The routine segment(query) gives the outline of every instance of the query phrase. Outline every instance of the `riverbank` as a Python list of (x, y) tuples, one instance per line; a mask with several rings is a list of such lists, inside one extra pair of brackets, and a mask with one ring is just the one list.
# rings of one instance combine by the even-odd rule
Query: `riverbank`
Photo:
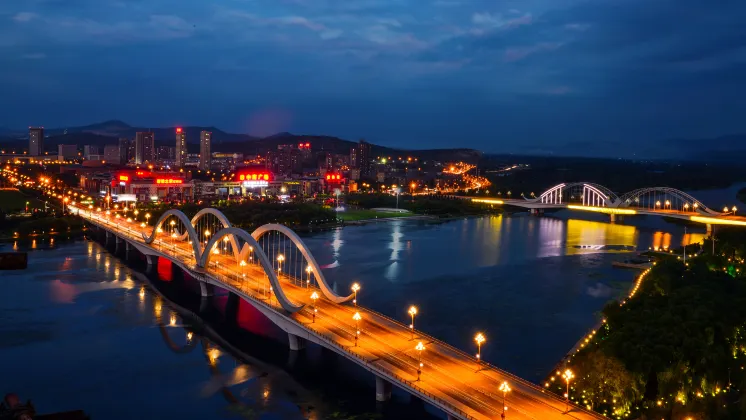
[(746, 340), (739, 331), (746, 320), (746, 278), (743, 274), (746, 233), (736, 230), (725, 230), (719, 234), (716, 255), (705, 253), (692, 257), (685, 262), (677, 256), (665, 255), (650, 269), (642, 273), (625, 299), (607, 304), (599, 325), (579, 341), (565, 360), (565, 365), (557, 368), (546, 379), (544, 387), (562, 396), (568, 390), (563, 371), (568, 368), (572, 373), (569, 398), (607, 416), (636, 418), (642, 416), (653, 418), (739, 418), (743, 414), (739, 403), (745, 396), (743, 364)]

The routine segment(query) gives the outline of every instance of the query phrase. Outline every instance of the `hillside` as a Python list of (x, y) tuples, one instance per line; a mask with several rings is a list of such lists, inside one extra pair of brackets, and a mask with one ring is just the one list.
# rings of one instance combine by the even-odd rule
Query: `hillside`
[[(235, 152), (247, 154), (262, 154), (269, 150), (276, 150), (278, 145), (311, 142), (315, 151), (327, 151), (337, 154), (348, 154), (357, 141), (350, 141), (331, 136), (315, 135), (298, 135), (285, 132), (261, 138), (240, 134), (228, 133), (214, 127), (186, 126), (181, 128), (187, 133), (188, 152), (199, 153), (200, 132), (204, 130), (212, 131), (212, 151), (217, 152)], [(120, 137), (134, 138), (137, 131), (154, 131), (156, 146), (166, 145), (173, 146), (175, 141), (175, 127), (159, 128), (134, 127), (116, 119), (100, 123), (77, 127), (45, 129), (45, 151), (52, 153), (59, 144), (77, 144), (81, 149), (85, 145), (93, 145), (102, 147), (108, 144), (117, 144)], [(371, 153), (376, 156), (386, 156), (416, 153), (421, 159), (477, 161), (481, 155), (480, 151), (464, 148), (450, 149), (412, 150), (389, 148), (372, 144)], [(13, 150), (21, 151), (27, 148), (28, 131), (8, 130), (0, 134), (0, 147), (9, 152)]]

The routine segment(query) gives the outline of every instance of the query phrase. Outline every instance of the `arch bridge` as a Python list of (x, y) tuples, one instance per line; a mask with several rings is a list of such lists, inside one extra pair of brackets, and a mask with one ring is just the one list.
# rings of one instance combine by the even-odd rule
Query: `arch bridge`
[[(358, 299), (359, 287), (349, 294), (339, 294), (326, 278), (310, 249), (295, 232), (283, 225), (267, 224), (250, 233), (232, 225), (226, 216), (216, 209), (203, 209), (191, 218), (176, 208), (166, 211), (153, 222), (133, 220), (122, 210), (113, 213), (69, 206), (71, 210), (107, 236), (125, 244), (128, 251), (138, 250), (151, 265), (161, 258), (166, 259), (197, 281), (205, 301), (219, 289), (229, 295), (228, 304), (236, 307), (239, 300), (245, 301), (287, 333), (290, 350), (299, 351), (309, 341), (331, 350), (374, 374), (376, 386), (376, 400), (389, 400), (392, 384), (442, 410), (452, 419), (492, 419), (500, 416), (503, 401), (497, 391), (502, 382), (509, 381), (511, 388), (513, 418), (563, 419), (568, 417), (565, 400), (533, 384), (415, 329), (413, 324), (398, 321), (360, 305)], [(571, 404), (571, 419), (600, 419), (605, 417)]]
[(721, 211), (710, 208), (701, 201), (686, 192), (670, 187), (651, 187), (638, 189), (619, 195), (607, 187), (589, 182), (573, 182), (555, 185), (537, 196), (532, 193), (530, 197), (523, 197), (519, 199), (473, 199), (473, 201), (491, 204), (504, 204), (528, 209), (532, 214), (538, 214), (551, 209), (566, 209), (597, 212), (609, 214), (613, 222), (619, 216), (642, 214), (662, 216), (686, 220), (707, 225), (708, 231), (715, 225), (723, 225), (746, 226), (746, 217), (737, 215), (737, 207), (726, 207)]

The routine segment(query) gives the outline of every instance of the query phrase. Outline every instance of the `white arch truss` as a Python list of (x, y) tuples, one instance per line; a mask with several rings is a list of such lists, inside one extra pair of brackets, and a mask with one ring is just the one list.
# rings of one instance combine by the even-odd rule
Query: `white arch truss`
[[(276, 297), (281, 306), (287, 311), (292, 313), (301, 310), (304, 305), (297, 305), (290, 301), (283, 291), (282, 286), (276, 272), (274, 270), (272, 264), (267, 256), (261, 248), (254, 237), (243, 230), (238, 228), (231, 227), (220, 230), (209, 241), (205, 250), (199, 258), (199, 267), (208, 267), (212, 253), (208, 252), (225, 237), (229, 235), (235, 239), (238, 238), (243, 239), (247, 245), (252, 246), (257, 259), (267, 275), (272, 286)], [(236, 256), (236, 263), (240, 262), (240, 256)]]
[[(341, 296), (334, 292), (328, 283), (317, 262), (301, 238), (292, 230), (284, 225), (276, 224), (267, 224), (257, 228), (251, 235), (257, 242), (261, 236), (273, 231), (281, 233), (291, 240), (300, 251), (307, 262), (318, 282), (319, 287), (326, 298), (336, 303), (341, 303), (351, 301), (354, 297), (354, 293), (347, 296)], [(240, 256), (244, 259), (249, 250), (245, 245)]]
[(182, 240), (187, 237), (190, 239), (194, 254), (195, 260), (199, 261), (201, 254), (199, 237), (193, 226), (191, 224), (189, 219), (182, 211), (175, 209), (170, 209), (163, 213), (159, 218), (153, 227), (152, 233), (148, 236), (143, 232), (142, 237), (146, 244), (152, 244), (158, 235), (160, 229), (164, 221), (173, 215), (181, 221), (185, 228), (186, 232), (182, 236)]
[(709, 208), (696, 198), (687, 193), (677, 189), (668, 187), (648, 187), (634, 190), (624, 194), (620, 198), (620, 205), (627, 207), (637, 198), (645, 194), (652, 193), (657, 193), (668, 194), (681, 200), (692, 204), (693, 207), (696, 203), (696, 211), (703, 214), (712, 215), (721, 215), (722, 213)]
[[(232, 227), (232, 225), (226, 216), (222, 212), (217, 209), (213, 208), (204, 208), (200, 210), (192, 217), (190, 222), (191, 226), (196, 227), (199, 220), (203, 217), (207, 215), (211, 215), (216, 217), (220, 222), (224, 228), (228, 228)], [(234, 253), (238, 254), (239, 250), (238, 244), (235, 237), (231, 236), (229, 240), (234, 251)], [(178, 238), (180, 240), (184, 240), (186, 236), (187, 232), (183, 232)]]
[[(568, 189), (583, 186), (584, 202), (588, 197), (589, 205), (611, 206), (617, 203), (619, 199), (617, 195), (608, 188), (598, 184), (586, 182), (574, 182), (572, 183), (562, 183), (549, 188), (538, 197), (530, 199), (524, 197), (527, 201), (548, 204), (562, 204), (566, 201), (564, 192)], [(597, 204), (589, 204), (594, 202)]]

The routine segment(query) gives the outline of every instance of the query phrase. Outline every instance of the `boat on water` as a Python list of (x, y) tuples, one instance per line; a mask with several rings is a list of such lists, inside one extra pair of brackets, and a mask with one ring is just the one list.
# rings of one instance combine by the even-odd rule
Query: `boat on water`
[(90, 420), (90, 417), (81, 410), (62, 412), (47, 414), (37, 414), (33, 404), (29, 399), (25, 404), (21, 402), (19, 397), (15, 394), (6, 394), (2, 402), (0, 402), (0, 420)]

